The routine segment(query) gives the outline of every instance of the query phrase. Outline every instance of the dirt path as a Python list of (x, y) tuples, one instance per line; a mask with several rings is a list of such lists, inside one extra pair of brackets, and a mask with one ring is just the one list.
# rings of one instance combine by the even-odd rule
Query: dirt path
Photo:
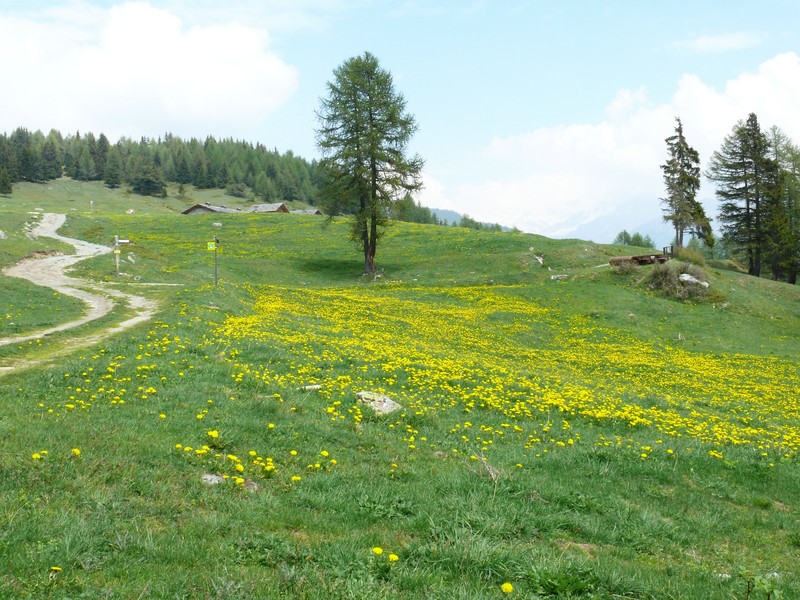
[[(32, 237), (50, 237), (72, 245), (75, 249), (75, 255), (56, 255), (39, 258), (29, 258), (3, 270), (3, 275), (27, 279), (37, 285), (49, 287), (63, 294), (79, 298), (87, 304), (88, 310), (81, 318), (47, 329), (23, 336), (0, 338), (0, 346), (38, 339), (53, 333), (74, 328), (100, 318), (112, 311), (115, 306), (114, 297), (124, 301), (137, 312), (133, 317), (100, 332), (70, 340), (69, 351), (75, 348), (88, 346), (135, 325), (150, 319), (154, 314), (157, 307), (155, 302), (144, 297), (119, 291), (101, 284), (68, 276), (65, 271), (81, 260), (111, 252), (113, 248), (62, 236), (55, 232), (65, 223), (66, 215), (46, 213), (39, 224), (31, 232)], [(32, 361), (19, 361), (16, 366), (32, 366)], [(0, 367), (0, 373), (10, 367)], [(47, 362), (43, 359), (35, 362)]]

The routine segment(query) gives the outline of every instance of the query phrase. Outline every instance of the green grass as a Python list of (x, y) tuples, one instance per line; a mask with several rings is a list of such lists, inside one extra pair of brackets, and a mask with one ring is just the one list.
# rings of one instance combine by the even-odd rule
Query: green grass
[(45, 291), (25, 280), (5, 277), (0, 280), (2, 292), (0, 299), (0, 339), (8, 337), (17, 337), (50, 327), (77, 318), (83, 313), (84, 305), (80, 301), (51, 290)]
[[(391, 227), (377, 251), (381, 278), (364, 280), (358, 251), (346, 240), (347, 224), (294, 215), (179, 215), (135, 197), (142, 205), (131, 216), (116, 205), (68, 214), (67, 234), (99, 242), (120, 234), (132, 240), (121, 278), (107, 256), (83, 262), (77, 272), (161, 297), (162, 309), (154, 322), (61, 358), (58, 365), (0, 377), (0, 596), (19, 598), (499, 598), (504, 581), (514, 584), (513, 598), (746, 598), (749, 584), (775, 585), (786, 598), (800, 596), (800, 504), (800, 415), (796, 350), (800, 345), (800, 292), (791, 286), (708, 268), (714, 301), (686, 303), (661, 297), (645, 287), (646, 266), (624, 277), (598, 267), (620, 248), (536, 236), (401, 224)], [(355, 402), (354, 393), (363, 389), (383, 390), (403, 405), (403, 411), (380, 417)], [(204, 247), (213, 234), (222, 240), (218, 287), (213, 286), (213, 254)], [(209, 487), (201, 478), (210, 473), (228, 476), (223, 484)], [(181, 283), (179, 287), (140, 288), (142, 283)], [(59, 338), (45, 341), (43, 352), (66, 344)], [(767, 591), (754, 588), (749, 598), (767, 598)]]

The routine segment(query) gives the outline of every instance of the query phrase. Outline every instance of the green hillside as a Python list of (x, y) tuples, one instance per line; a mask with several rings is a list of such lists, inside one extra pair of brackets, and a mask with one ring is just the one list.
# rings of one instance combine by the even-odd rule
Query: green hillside
[[(360, 252), (347, 238), (347, 222), (294, 214), (180, 215), (181, 208), (199, 201), (234, 204), (235, 198), (208, 198), (189, 187), (184, 198), (150, 199), (62, 179), (45, 186), (20, 184), (9, 199), (0, 197), (0, 261), (5, 266), (35, 251), (65, 248), (47, 239), (29, 240), (23, 231), (38, 209), (69, 215), (61, 234), (110, 245), (115, 235), (126, 238), (120, 276), (110, 255), (82, 262), (74, 274), (159, 299), (161, 308), (154, 321), (46, 363), (48, 355), (65, 350), (80, 330), (24, 345), (0, 346), (0, 385), (0, 565), (0, 596), (18, 598), (498, 598), (800, 598), (800, 371), (800, 292), (796, 287), (713, 268), (702, 268), (710, 284), (705, 298), (686, 302), (663, 296), (648, 286), (653, 266), (620, 273), (607, 267), (608, 259), (631, 249), (524, 234), (398, 223), (390, 227), (377, 252), (378, 278), (364, 279)], [(0, 316), (14, 313), (15, 336), (80, 310), (73, 300), (3, 277)], [(402, 408), (382, 416), (355, 399), (360, 390), (387, 394)], [(126, 317), (125, 305), (83, 331), (94, 333)], [(220, 242), (215, 286), (215, 254), (206, 247), (215, 236)], [(25, 370), (20, 360), (46, 361)]]

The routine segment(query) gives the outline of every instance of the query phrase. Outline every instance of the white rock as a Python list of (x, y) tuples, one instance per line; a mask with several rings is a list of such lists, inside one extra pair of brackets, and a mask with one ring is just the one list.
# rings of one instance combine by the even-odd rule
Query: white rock
[(679, 281), (690, 284), (700, 285), (705, 288), (709, 286), (708, 282), (702, 281), (687, 273), (682, 273), (684, 274), (679, 275)]
[(377, 413), (382, 414), (387, 414), (403, 407), (387, 396), (379, 393), (367, 391), (363, 391), (355, 394), (358, 401), (365, 404), (371, 408)]
[(205, 474), (201, 477), (203, 482), (209, 485), (218, 485), (224, 481), (224, 477), (214, 474)]

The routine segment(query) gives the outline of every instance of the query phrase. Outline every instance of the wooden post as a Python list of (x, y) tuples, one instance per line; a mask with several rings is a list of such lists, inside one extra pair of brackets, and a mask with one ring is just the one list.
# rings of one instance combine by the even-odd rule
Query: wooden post
[(218, 254), (219, 240), (215, 235), (214, 239), (215, 245), (214, 250), (215, 254), (214, 269), (214, 279), (215, 287), (217, 287), (218, 281)]

